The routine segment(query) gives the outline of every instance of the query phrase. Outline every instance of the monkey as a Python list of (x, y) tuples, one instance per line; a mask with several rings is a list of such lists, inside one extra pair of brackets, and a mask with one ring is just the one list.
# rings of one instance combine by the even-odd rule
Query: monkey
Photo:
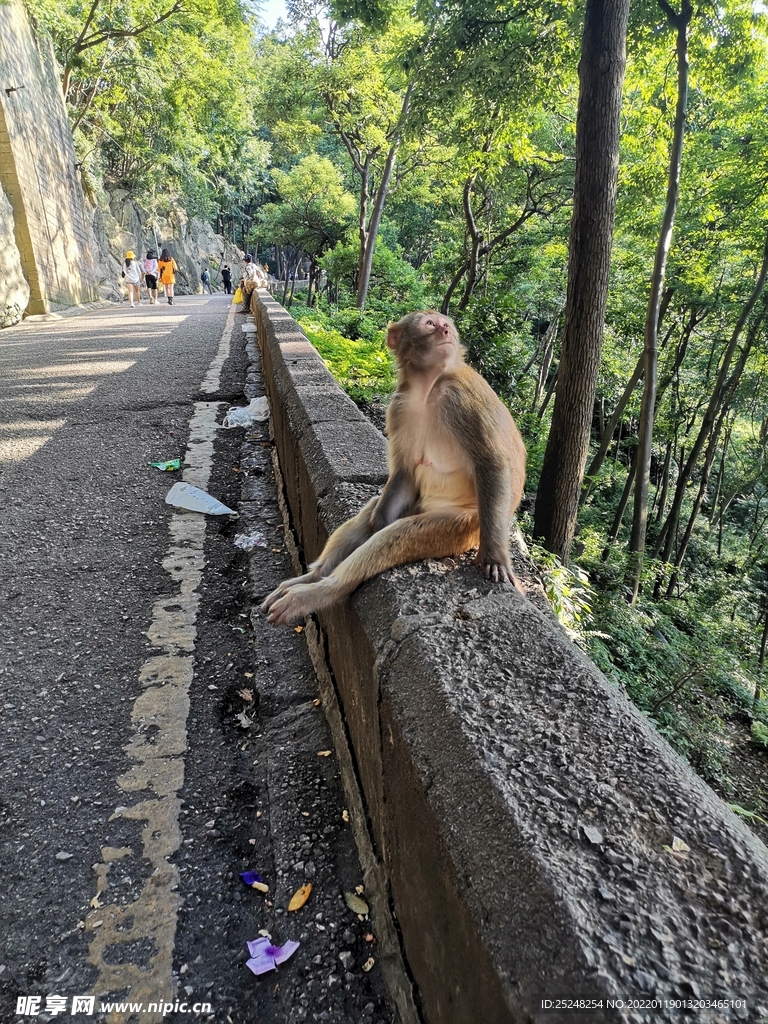
[(396, 358), (398, 385), (386, 412), (389, 475), (381, 495), (370, 500), (358, 514), (335, 531), (305, 575), (282, 582), (260, 606), (272, 625), (287, 625), (304, 616), (334, 604), (353, 592), (361, 583), (392, 567), (428, 558), (458, 555), (478, 546), (477, 560), (488, 579), (513, 583), (522, 594), (523, 590), (512, 569), (509, 548), (509, 519), (521, 502), (525, 478), (526, 448), (512, 416), (484, 378), (465, 363), (465, 352), (452, 319), (431, 310), (411, 313), (388, 325), (387, 343)]

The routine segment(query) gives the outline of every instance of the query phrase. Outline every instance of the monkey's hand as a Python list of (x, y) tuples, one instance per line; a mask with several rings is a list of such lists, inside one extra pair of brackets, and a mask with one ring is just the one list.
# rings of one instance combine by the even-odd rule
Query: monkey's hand
[(512, 583), (521, 594), (525, 595), (524, 589), (512, 569), (509, 560), (505, 562), (494, 561), (484, 558), (478, 557), (478, 562), (482, 565), (485, 578), (490, 580), (495, 583), (506, 582)]

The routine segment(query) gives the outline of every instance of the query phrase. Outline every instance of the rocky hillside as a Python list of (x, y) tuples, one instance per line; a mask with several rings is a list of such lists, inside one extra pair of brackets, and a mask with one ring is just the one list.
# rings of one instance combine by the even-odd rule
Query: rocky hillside
[(17, 245), (14, 232), (14, 217), (10, 201), (0, 186), (0, 328), (11, 326), (21, 320), (29, 299), (30, 289), (22, 271), (21, 258)]
[[(222, 288), (219, 268), (225, 262), (231, 266), (235, 282), (241, 273), (241, 251), (221, 236), (214, 233), (210, 225), (195, 218), (190, 218), (177, 202), (165, 202), (153, 215), (125, 192), (117, 191), (109, 194), (101, 190), (86, 189), (86, 210), (90, 217), (90, 243), (98, 278), (100, 296), (103, 300), (118, 302), (126, 299), (121, 277), (121, 265), (126, 251), (132, 250), (142, 258), (150, 248), (158, 252), (166, 246), (179, 264), (176, 294), (187, 294), (201, 291), (200, 274), (203, 265), (210, 270), (212, 288)], [(25, 278), (14, 232), (14, 218), (10, 201), (0, 187), (0, 328), (12, 326), (22, 320), (30, 295), (29, 283)]]
[(102, 298), (119, 302), (124, 296), (121, 280), (121, 265), (125, 252), (131, 250), (142, 258), (150, 248), (159, 253), (166, 246), (179, 264), (176, 294), (187, 294), (201, 291), (200, 273), (203, 266), (210, 268), (212, 288), (221, 287), (219, 268), (225, 261), (232, 268), (234, 280), (238, 279), (241, 267), (241, 251), (221, 236), (214, 233), (209, 225), (195, 218), (190, 218), (178, 203), (168, 202), (153, 215), (125, 192), (117, 191), (110, 194), (103, 193), (91, 199), (94, 249), (99, 270), (99, 287)]

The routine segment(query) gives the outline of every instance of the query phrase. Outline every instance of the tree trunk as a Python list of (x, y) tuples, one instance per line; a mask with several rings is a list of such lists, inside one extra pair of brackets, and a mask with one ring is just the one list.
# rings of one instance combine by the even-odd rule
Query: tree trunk
[(556, 390), (558, 375), (558, 370), (556, 370), (546, 388), (545, 396), (537, 415), (539, 420), (543, 419), (544, 414), (552, 397)]
[(479, 253), (483, 238), (482, 232), (478, 230), (475, 220), (471, 202), (472, 190), (475, 178), (474, 176), (465, 183), (463, 194), (463, 203), (466, 221), (471, 243), (468, 270), (464, 291), (458, 305), (458, 310), (464, 310), (468, 304), (476, 284), (479, 261)]
[[(541, 350), (541, 362), (538, 373), (534, 397), (532, 403), (531, 412), (535, 412), (541, 398), (547, 379), (554, 355), (555, 345), (560, 317), (562, 313), (562, 305), (557, 310), (549, 324), (542, 339), (541, 344), (532, 358), (535, 362), (536, 354)], [(532, 361), (520, 375), (521, 379), (532, 364)]]
[(617, 188), (621, 99), (626, 60), (626, 36), (629, 0), (587, 0), (579, 72), (580, 87), (577, 117), (574, 204), (571, 226), (565, 324), (554, 409), (537, 497), (534, 532), (564, 562), (568, 562), (575, 529), (583, 472), (587, 456), (602, 343)]
[(632, 459), (629, 467), (624, 489), (608, 536), (606, 546), (603, 551), (601, 560), (606, 561), (609, 555), (611, 546), (616, 540), (618, 536), (625, 511), (635, 482), (637, 466), (637, 449), (634, 449)]
[(718, 414), (731, 362), (743, 330), (750, 315), (764, 288), (768, 271), (768, 235), (766, 235), (760, 271), (752, 291), (742, 310), (725, 351), (716, 381), (696, 439), (682, 468), (679, 475), (669, 515), (658, 537), (654, 551), (655, 555), (662, 551), (663, 561), (668, 561), (671, 553), (687, 485), (699, 457), (708, 439)]
[(731, 437), (733, 423), (731, 422), (726, 432), (720, 454), (720, 458), (714, 496), (712, 500), (712, 510), (709, 522), (709, 529), (711, 532), (718, 514), (718, 510), (725, 473), (725, 469), (726, 457)]
[(360, 248), (358, 262), (357, 281), (360, 283), (368, 240), (368, 216), (370, 177), (369, 167), (370, 155), (363, 164), (358, 164), (358, 172), (361, 178), (359, 206), (358, 211), (358, 235)]
[(382, 215), (404, 128), (410, 105), (414, 85), (410, 82), (406, 89), (399, 118), (395, 128), (379, 186), (376, 195), (364, 242), (361, 235), (361, 255), (356, 304), (358, 309), (364, 309), (370, 284), (372, 261)]
[(688, 92), (688, 28), (694, 11), (689, 0), (684, 0), (680, 14), (676, 13), (665, 0), (658, 0), (671, 26), (677, 30), (677, 61), (678, 83), (676, 108), (665, 209), (655, 255), (644, 333), (644, 372), (645, 382), (641, 406), (636, 479), (627, 581), (632, 587), (632, 603), (637, 600), (644, 557), (648, 514), (648, 496), (655, 416), (658, 364), (658, 322), (667, 261), (673, 230), (678, 199)]
[(620, 399), (615, 408), (601, 436), (599, 448), (584, 476), (591, 478), (595, 477), (601, 467), (613, 437), (617, 425), (622, 416), (638, 382), (642, 378), (644, 371), (644, 359), (641, 355)]
[(705, 456), (699, 488), (684, 535), (677, 552), (675, 560), (675, 568), (668, 587), (667, 598), (670, 598), (679, 575), (679, 570), (684, 560), (696, 520), (708, 487), (711, 470), (717, 450), (720, 434), (729, 414), (731, 403), (734, 397), (750, 352), (752, 348), (765, 312), (764, 309), (753, 324), (736, 366), (724, 392), (722, 410), (712, 431)]
[[(527, 220), (540, 211), (533, 201), (529, 190), (524, 208), (517, 219), (489, 240), (480, 244), (477, 251), (478, 260), (489, 255), (496, 248), (502, 245), (509, 240), (511, 236), (523, 226)], [(451, 300), (454, 293), (464, 276), (470, 268), (470, 260), (465, 258), (457, 270), (441, 303), (441, 310), (442, 314), (448, 314)], [(484, 282), (487, 288), (489, 261), (486, 261), (485, 267)], [(468, 302), (476, 284), (476, 277), (469, 294), (465, 288), (465, 294)]]
[(667, 448), (661, 476), (660, 491), (658, 500), (659, 502), (656, 514), (655, 521), (658, 522), (663, 518), (668, 495), (673, 445), (671, 439), (667, 444)]
[[(606, 426), (601, 431), (599, 448), (584, 476), (592, 478), (596, 476), (600, 469), (607, 453), (617, 425), (627, 406), (637, 384), (642, 379), (644, 372), (644, 355), (641, 354), (623, 393)], [(673, 288), (667, 288), (661, 306), (658, 323), (661, 324), (674, 292)], [(661, 346), (663, 348), (670, 335), (672, 329), (671, 327)], [(660, 397), (661, 391), (661, 385), (658, 392)]]

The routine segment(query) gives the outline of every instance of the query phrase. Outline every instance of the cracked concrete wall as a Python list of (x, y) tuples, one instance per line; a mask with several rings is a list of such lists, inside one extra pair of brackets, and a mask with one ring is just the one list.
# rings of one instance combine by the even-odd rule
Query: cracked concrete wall
[[(634, 706), (575, 648), (549, 616), (516, 593), (487, 583), (467, 558), (451, 569), (430, 562), (391, 571), (361, 587), (350, 601), (318, 617), (329, 664), (339, 693), (375, 846), (427, 1024), (501, 1024), (574, 1021), (556, 1000), (590, 1000), (583, 1020), (679, 1021), (685, 1005), (708, 1023), (768, 1020), (768, 850), (667, 745)], [(379, 489), (386, 476), (386, 441), (340, 390), (297, 325), (267, 293), (260, 291), (255, 310), (277, 446), (293, 523), (306, 562), (317, 555), (326, 537)]]

